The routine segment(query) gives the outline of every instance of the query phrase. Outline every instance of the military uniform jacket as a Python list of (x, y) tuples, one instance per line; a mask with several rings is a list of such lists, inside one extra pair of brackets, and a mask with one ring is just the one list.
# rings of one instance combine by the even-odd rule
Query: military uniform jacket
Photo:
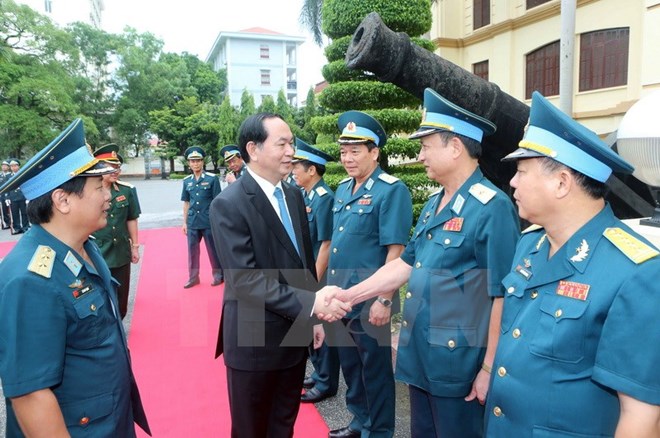
[[(353, 178), (347, 178), (340, 183), (335, 194), (333, 213), (333, 231), (327, 278), (328, 284), (348, 288), (364, 280), (385, 264), (389, 245), (405, 245), (408, 240), (412, 222), (412, 202), (409, 190), (399, 179), (385, 173), (378, 166), (369, 177), (358, 189), (356, 193), (352, 193), (355, 182)], [(355, 305), (346, 317), (351, 318), (359, 315), (365, 303)], [(395, 312), (399, 302), (397, 295), (393, 299), (395, 305)], [(375, 298), (366, 302), (372, 303)]]
[[(13, 203), (14, 202), (25, 201), (26, 199), (23, 194), (20, 188), (16, 188), (16, 189), (10, 191), (6, 193), (6, 197)], [(4, 181), (7, 181), (13, 177), (15, 173), (10, 173), (5, 176), (6, 180)]]
[(309, 225), (314, 257), (316, 259), (323, 241), (329, 241), (332, 237), (332, 233), (334, 193), (325, 182), (322, 178), (312, 189), (309, 193), (305, 193), (305, 204)]
[(111, 195), (110, 208), (107, 219), (107, 226), (93, 234), (104, 258), (110, 268), (115, 268), (123, 266), (131, 262), (131, 246), (127, 225), (127, 221), (138, 219), (141, 211), (135, 187), (130, 184), (120, 181), (111, 186)]
[(487, 436), (492, 437), (613, 437), (619, 416), (618, 391), (650, 404), (660, 404), (660, 362), (658, 310), (660, 306), (660, 258), (657, 251), (615, 217), (607, 204), (602, 211), (580, 229), (548, 260), (549, 244), (542, 229), (524, 234), (517, 248), (511, 271), (503, 281), (506, 293), (504, 304), (501, 334), (495, 359), (487, 407)]
[(484, 177), (478, 167), (444, 208), (436, 215), (443, 191), (433, 194), (422, 210), (412, 238), (401, 257), (403, 261), (412, 266), (404, 307), (395, 378), (440, 397), (463, 397), (468, 394), (482, 362), (486, 347), (492, 299), (503, 295), (501, 280), (508, 273), (519, 234), (518, 216), (509, 198)]
[(194, 174), (188, 175), (183, 181), (183, 188), (181, 198), (182, 201), (189, 202), (188, 216), (185, 218), (188, 229), (207, 229), (211, 228), (209, 220), (209, 210), (211, 202), (221, 191), (220, 182), (214, 173), (202, 172), (199, 179), (196, 180)]
[(5, 280), (0, 291), (0, 377), (7, 402), (7, 435), (11, 437), (23, 437), (9, 399), (50, 387), (56, 396), (69, 432), (74, 437), (135, 437), (134, 419), (145, 431), (149, 430), (131, 368), (124, 330), (118, 315), (118, 307), (114, 290), (116, 286), (97, 246), (89, 240), (83, 247), (95, 265), (87, 263), (72, 250), (38, 225), (34, 225), (24, 236), (0, 265), (0, 275)]

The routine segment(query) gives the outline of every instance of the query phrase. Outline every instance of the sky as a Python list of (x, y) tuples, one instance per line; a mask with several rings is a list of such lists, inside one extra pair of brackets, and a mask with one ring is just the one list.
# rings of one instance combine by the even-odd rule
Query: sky
[(304, 37), (308, 40), (299, 47), (298, 64), (299, 100), (304, 100), (309, 88), (322, 81), (321, 68), (327, 62), (322, 49), (313, 43), (312, 37), (298, 22), (303, 0), (231, 0), (227, 1), (199, 0), (104, 0), (102, 28), (110, 33), (121, 33), (127, 25), (141, 32), (149, 32), (165, 42), (164, 51), (180, 53), (184, 51), (197, 55), (201, 60), (205, 60), (219, 32), (233, 32), (255, 27), (260, 27), (288, 35)]

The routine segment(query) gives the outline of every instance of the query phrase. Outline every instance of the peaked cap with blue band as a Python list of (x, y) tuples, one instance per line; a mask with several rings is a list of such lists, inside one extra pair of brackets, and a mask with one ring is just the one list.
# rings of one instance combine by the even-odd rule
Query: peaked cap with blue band
[(93, 152), (94, 157), (100, 161), (104, 161), (115, 165), (124, 163), (123, 157), (119, 153), (119, 148), (116, 144), (113, 143), (102, 146)]
[(76, 176), (98, 176), (115, 172), (114, 168), (94, 158), (90, 147), (86, 144), (85, 139), (83, 123), (81, 119), (76, 119), (49, 144), (28, 161), (21, 169), (0, 188), (0, 194), (13, 190), (19, 187), (27, 200), (32, 200), (49, 192)]
[(492, 135), (496, 131), (496, 126), (488, 120), (470, 112), (458, 106), (446, 99), (430, 88), (426, 88), (424, 92), (424, 109), (422, 117), (422, 121), (418, 130), (409, 136), (410, 139), (416, 139), (439, 132), (446, 131), (452, 132), (475, 140), (481, 143), (484, 136)]
[(338, 119), (338, 127), (342, 132), (338, 140), (338, 144), (359, 144), (368, 141), (372, 141), (377, 147), (382, 148), (387, 140), (387, 135), (384, 129), (376, 119), (369, 115), (359, 111), (351, 110), (341, 114)]
[(535, 91), (532, 96), (529, 124), (517, 150), (504, 157), (501, 161), (508, 161), (526, 158), (539, 157), (549, 157), (579, 172), (600, 182), (606, 182), (613, 171), (626, 174), (631, 174), (635, 168), (617, 154), (609, 147), (593, 132), (574, 120), (556, 107), (539, 93)]
[(295, 140), (296, 150), (293, 158), (293, 162), (305, 161), (309, 161), (315, 164), (325, 166), (328, 161), (334, 161), (333, 157), (326, 153), (316, 148), (297, 138)]
[(186, 149), (184, 153), (184, 156), (186, 160), (195, 159), (203, 159), (206, 155), (204, 149), (198, 146), (191, 146)]
[(240, 151), (236, 145), (230, 144), (232, 145), (227, 145), (221, 148), (220, 153), (220, 154), (224, 160), (226, 162), (237, 156), (241, 157)]

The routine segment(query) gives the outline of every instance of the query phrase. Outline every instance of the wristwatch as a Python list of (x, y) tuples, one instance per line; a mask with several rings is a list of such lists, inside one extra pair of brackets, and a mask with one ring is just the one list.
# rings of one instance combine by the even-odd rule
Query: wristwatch
[(386, 307), (391, 307), (392, 303), (392, 301), (391, 300), (380, 297), (378, 297), (377, 300), (379, 303)]

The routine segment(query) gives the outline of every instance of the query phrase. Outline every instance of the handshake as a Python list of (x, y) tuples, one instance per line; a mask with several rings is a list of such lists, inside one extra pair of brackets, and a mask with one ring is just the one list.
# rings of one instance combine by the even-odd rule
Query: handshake
[(353, 304), (351, 298), (346, 290), (342, 289), (337, 286), (326, 286), (317, 292), (313, 311), (317, 318), (329, 322), (334, 322), (344, 317), (349, 311), (350, 313)]

